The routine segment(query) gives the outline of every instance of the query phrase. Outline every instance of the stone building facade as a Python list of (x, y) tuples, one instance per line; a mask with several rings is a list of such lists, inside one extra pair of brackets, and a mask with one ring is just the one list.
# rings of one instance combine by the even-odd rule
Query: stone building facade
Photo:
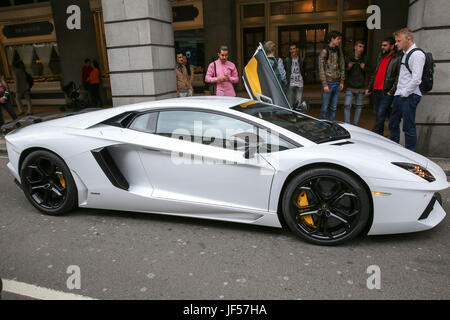
[(108, 56), (110, 75), (112, 98), (114, 106), (159, 99), (169, 98), (176, 96), (176, 82), (173, 70), (175, 58), (171, 7), (169, 1), (157, 0), (103, 0), (102, 4), (106, 39), (106, 47)]
[(450, 1), (446, 0), (410, 0), (409, 4), (408, 27), (414, 31), (416, 44), (422, 48), (427, 52), (432, 52), (436, 63), (434, 85), (433, 91), (423, 96), (417, 111), (416, 118), (418, 134), (418, 152), (426, 155), (438, 157), (450, 157), (450, 33), (449, 35), (450, 27), (449, 23), (450, 11)]

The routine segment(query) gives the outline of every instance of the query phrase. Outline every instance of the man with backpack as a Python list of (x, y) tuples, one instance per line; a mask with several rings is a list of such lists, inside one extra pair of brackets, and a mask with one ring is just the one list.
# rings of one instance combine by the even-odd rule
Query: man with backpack
[(322, 96), (321, 119), (327, 119), (327, 112), (329, 112), (328, 120), (334, 121), (335, 117), (339, 94), (344, 89), (345, 73), (345, 62), (344, 57), (339, 46), (342, 40), (342, 34), (337, 31), (331, 31), (328, 35), (329, 44), (321, 52), (319, 56), (318, 66), (320, 79), (322, 83)]
[[(403, 130), (405, 134), (405, 147), (410, 150), (416, 151), (417, 135), (415, 119), (416, 115), (416, 109), (422, 97), (421, 84), (423, 83), (422, 89), (426, 92), (430, 90), (428, 81), (423, 81), (422, 78), (430, 73), (429, 68), (430, 64), (427, 62), (428, 68), (423, 69), (426, 66), (427, 56), (422, 50), (417, 48), (416, 44), (413, 42), (414, 38), (413, 32), (409, 28), (404, 28), (394, 33), (397, 49), (403, 51), (404, 55), (402, 59), (398, 81), (392, 108), (392, 112), (389, 123), (390, 135), (390, 139), (398, 143), (400, 139), (400, 122), (403, 118)], [(431, 86), (432, 84), (432, 70), (431, 72)]]

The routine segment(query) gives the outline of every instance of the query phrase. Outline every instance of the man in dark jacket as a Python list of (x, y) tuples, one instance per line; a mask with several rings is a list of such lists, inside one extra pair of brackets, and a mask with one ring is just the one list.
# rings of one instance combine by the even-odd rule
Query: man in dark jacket
[(384, 135), (384, 126), (385, 120), (389, 117), (394, 96), (397, 86), (398, 78), (403, 54), (395, 49), (395, 40), (393, 37), (389, 37), (384, 39), (381, 46), (381, 52), (378, 56), (376, 70), (370, 79), (369, 85), (366, 94), (368, 95), (373, 93), (373, 100), (374, 110), (376, 113), (376, 121), (372, 131), (381, 135)]
[(355, 97), (355, 112), (353, 125), (357, 126), (358, 125), (363, 105), (363, 99), (365, 90), (365, 81), (367, 58), (364, 54), (365, 46), (365, 42), (358, 40), (355, 44), (353, 52), (349, 54), (345, 61), (346, 69), (347, 73), (346, 78), (346, 89), (344, 107), (345, 122), (350, 124), (351, 118), (351, 109), (353, 100)]

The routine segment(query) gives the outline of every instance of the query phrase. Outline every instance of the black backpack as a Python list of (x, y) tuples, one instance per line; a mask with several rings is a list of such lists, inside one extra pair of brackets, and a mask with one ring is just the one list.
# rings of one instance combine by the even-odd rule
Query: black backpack
[(433, 89), (434, 75), (434, 70), (435, 64), (432, 53), (427, 53), (423, 51), (423, 50), (419, 48), (414, 48), (416, 49), (411, 50), (406, 57), (405, 64), (405, 66), (412, 75), (412, 71), (410, 68), (409, 64), (409, 60), (412, 54), (416, 51), (420, 51), (424, 53), (425, 57), (425, 62), (423, 70), (422, 81), (419, 87), (422, 93), (426, 93), (431, 91)]
[(28, 73), (29, 72), (24, 71), (26, 76), (26, 79), (30, 89), (33, 87), (34, 83), (33, 77)]

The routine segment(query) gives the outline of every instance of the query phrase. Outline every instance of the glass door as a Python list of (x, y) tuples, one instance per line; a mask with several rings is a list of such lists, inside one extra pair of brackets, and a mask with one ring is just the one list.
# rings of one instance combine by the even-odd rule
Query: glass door
[(299, 50), (299, 55), (305, 59), (304, 68), (306, 73), (305, 82), (306, 84), (320, 83), (317, 71), (317, 58), (320, 52), (326, 46), (326, 37), (328, 26), (327, 24), (315, 24), (313, 25), (303, 25), (280, 27), (279, 29), (280, 55), (284, 58), (289, 56), (289, 45), (292, 43), (297, 43)]
[(246, 65), (252, 57), (258, 47), (259, 43), (263, 43), (265, 39), (265, 27), (259, 27), (257, 28), (247, 28), (243, 29), (243, 49), (244, 65)]
[(366, 21), (358, 21), (356, 22), (344, 22), (343, 45), (344, 54), (347, 55), (354, 50), (354, 44), (356, 41), (361, 40), (366, 44), (366, 49), (367, 51), (368, 35), (368, 31)]

